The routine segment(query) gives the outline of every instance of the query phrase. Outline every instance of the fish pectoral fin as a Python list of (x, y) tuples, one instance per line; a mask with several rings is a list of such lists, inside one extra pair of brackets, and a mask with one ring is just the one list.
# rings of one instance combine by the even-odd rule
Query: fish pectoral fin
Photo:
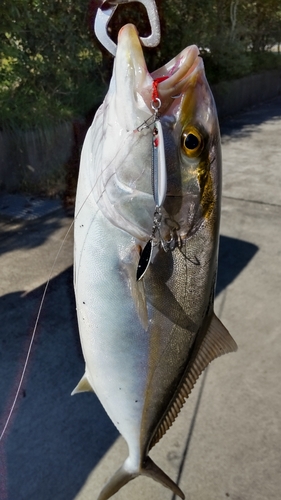
[(120, 490), (123, 486), (133, 479), (140, 475), (143, 475), (151, 478), (168, 488), (176, 495), (177, 495), (184, 500), (185, 498), (184, 494), (174, 481), (171, 479), (147, 456), (141, 466), (137, 468), (133, 467), (130, 462), (130, 456), (116, 472), (104, 487), (97, 500), (107, 500)]
[(195, 349), (193, 354), (189, 362), (179, 387), (175, 394), (173, 399), (160, 423), (150, 444), (150, 449), (158, 442), (172, 425), (184, 404), (186, 399), (188, 398), (198, 378), (211, 361), (226, 353), (235, 352), (237, 349), (237, 344), (217, 316), (213, 313), (208, 329), (201, 342)]
[(74, 389), (71, 394), (72, 395), (79, 393), (86, 392), (94, 392), (94, 391), (85, 373), (77, 385)]

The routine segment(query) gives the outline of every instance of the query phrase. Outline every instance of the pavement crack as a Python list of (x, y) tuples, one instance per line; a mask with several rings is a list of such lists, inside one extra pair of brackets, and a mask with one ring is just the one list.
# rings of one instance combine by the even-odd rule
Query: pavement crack
[[(184, 467), (186, 463), (187, 456), (193, 435), (195, 425), (198, 414), (201, 401), (206, 381), (208, 371), (209, 367), (207, 367), (203, 373), (201, 379), (201, 384), (198, 395), (194, 411), (189, 429), (181, 459), (178, 470), (178, 476), (177, 474), (176, 484), (179, 486), (183, 471)], [(174, 493), (171, 500), (176, 500), (176, 496)]]
[(281, 204), (272, 203), (266, 202), (259, 200), (253, 200), (242, 198), (235, 197), (224, 195), (222, 196), (223, 200), (224, 198), (226, 199), (238, 201), (252, 203), (260, 205), (263, 205), (272, 207), (276, 207), (281, 208)]

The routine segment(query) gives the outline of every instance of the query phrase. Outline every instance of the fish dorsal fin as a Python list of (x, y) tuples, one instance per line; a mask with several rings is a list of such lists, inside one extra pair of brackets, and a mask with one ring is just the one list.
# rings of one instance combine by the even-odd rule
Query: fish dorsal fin
[(166, 412), (155, 433), (150, 445), (150, 449), (157, 443), (172, 425), (192, 390), (198, 378), (211, 361), (224, 354), (237, 351), (237, 346), (234, 340), (231, 336), (228, 331), (214, 313), (207, 331), (200, 344), (197, 348), (195, 347), (194, 353), (188, 364), (178, 390), (173, 398), (169, 407)]
[(74, 389), (71, 394), (72, 395), (79, 393), (86, 392), (94, 392), (94, 391), (85, 373), (77, 385)]

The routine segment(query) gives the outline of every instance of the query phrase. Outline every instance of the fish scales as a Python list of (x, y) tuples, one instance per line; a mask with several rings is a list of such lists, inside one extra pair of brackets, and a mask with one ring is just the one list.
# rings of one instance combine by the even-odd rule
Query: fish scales
[[(137, 32), (133, 25), (126, 25), (119, 33), (116, 58), (109, 91), (88, 132), (82, 151), (77, 194), (75, 220), (75, 274), (74, 281), (80, 337), (85, 361), (85, 374), (73, 393), (89, 390), (95, 391), (106, 411), (128, 444), (129, 456), (100, 494), (99, 500), (106, 500), (137, 475), (143, 474), (155, 479), (184, 499), (183, 491), (148, 457), (148, 452), (172, 424), (200, 374), (210, 361), (222, 354), (236, 350), (236, 343), (213, 313), (214, 290), (216, 278), (219, 230), (221, 175), (220, 137), (214, 101), (205, 77), (203, 63), (196, 46), (189, 47), (162, 68), (150, 75), (146, 67)], [(167, 192), (163, 203), (158, 230), (151, 237), (156, 215), (151, 179), (152, 127), (141, 126), (152, 114), (150, 107), (153, 80), (163, 76), (169, 77), (157, 85), (161, 102), (161, 123), (164, 137), (167, 171)], [(136, 275), (142, 249), (152, 237), (153, 243), (152, 258), (142, 278), (137, 280)]]

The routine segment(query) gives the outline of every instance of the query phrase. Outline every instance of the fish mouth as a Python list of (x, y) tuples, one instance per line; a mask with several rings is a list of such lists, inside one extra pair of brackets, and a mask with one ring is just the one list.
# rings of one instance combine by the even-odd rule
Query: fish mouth
[(174, 109), (175, 105), (179, 105), (179, 101), (188, 86), (196, 84), (200, 70), (204, 71), (204, 67), (202, 59), (199, 54), (199, 50), (196, 45), (192, 45), (186, 48), (162, 67), (151, 73), (148, 71), (144, 57), (143, 51), (136, 27), (132, 24), (127, 24), (119, 30), (116, 60), (116, 66), (118, 72), (118, 66), (122, 66), (124, 72), (124, 62), (126, 65), (126, 70), (131, 72), (131, 76), (130, 81), (133, 86), (135, 91), (140, 95), (148, 108), (151, 109), (152, 98), (153, 81), (164, 78), (164, 80), (159, 82), (157, 86), (158, 97), (161, 101), (161, 113), (165, 112), (170, 108)]

